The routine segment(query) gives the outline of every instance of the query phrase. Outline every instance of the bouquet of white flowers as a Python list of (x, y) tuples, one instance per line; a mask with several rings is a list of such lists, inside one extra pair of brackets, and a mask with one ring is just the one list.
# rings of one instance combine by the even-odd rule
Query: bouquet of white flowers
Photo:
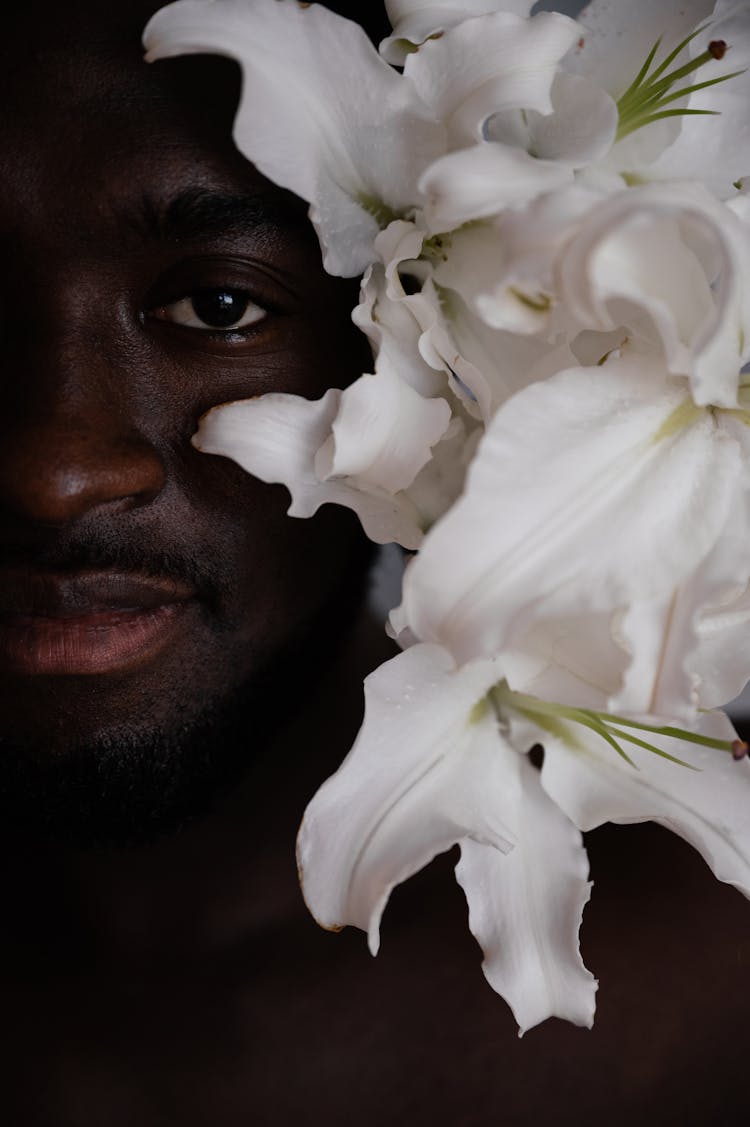
[(373, 343), (374, 371), (314, 402), (279, 393), (217, 407), (203, 421), (195, 441), (200, 450), (228, 455), (254, 475), (289, 487), (292, 516), (308, 517), (327, 501), (353, 508), (370, 538), (414, 551), (389, 627), (404, 651), (367, 678), (365, 722), (349, 757), (308, 806), (298, 845), (304, 895), (323, 926), (360, 925), (377, 951), (380, 917), (392, 888), (456, 842), (462, 851), (456, 874), (468, 900), (470, 928), (483, 948), (485, 977), (511, 1006), (522, 1031), (552, 1015), (591, 1025), (596, 984), (578, 954), (578, 928), (590, 888), (581, 832), (612, 822), (658, 821), (689, 840), (720, 878), (750, 895), (750, 764), (722, 708), (750, 678), (750, 345), (750, 108), (750, 3), (727, 0), (592, 0), (577, 22), (554, 11), (532, 15), (529, 0), (385, 0), (394, 31), (376, 51), (360, 27), (316, 5), (290, 0), (179, 0), (154, 16), (144, 36), (150, 60), (187, 52), (221, 52), (241, 62), (245, 85), (234, 131), (237, 145), (269, 178), (307, 200), (329, 272), (363, 279), (354, 321)]

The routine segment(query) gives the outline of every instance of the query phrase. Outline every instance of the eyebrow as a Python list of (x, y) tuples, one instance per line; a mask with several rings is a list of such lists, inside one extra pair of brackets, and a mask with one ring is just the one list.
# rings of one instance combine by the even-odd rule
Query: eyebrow
[(299, 227), (308, 225), (304, 206), (292, 196), (275, 191), (252, 194), (237, 194), (213, 191), (201, 188), (189, 188), (167, 202), (156, 201), (149, 197), (144, 197), (136, 219), (138, 228), (149, 237), (164, 241), (188, 241), (213, 236), (258, 234), (271, 229)]

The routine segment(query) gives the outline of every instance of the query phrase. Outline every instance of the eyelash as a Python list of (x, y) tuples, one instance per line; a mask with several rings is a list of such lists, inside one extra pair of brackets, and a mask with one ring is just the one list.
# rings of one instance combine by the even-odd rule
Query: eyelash
[[(268, 309), (253, 300), (249, 292), (238, 287), (222, 286), (218, 287), (204, 287), (171, 302), (164, 303), (150, 310), (147, 315), (154, 319), (164, 321), (190, 331), (221, 337), (235, 337), (244, 336), (256, 325), (265, 320), (269, 313)], [(236, 314), (224, 324), (210, 323), (211, 314), (218, 323), (228, 314)], [(215, 308), (209, 308), (212, 301), (216, 303)], [(243, 324), (245, 317), (251, 317)], [(180, 320), (176, 313), (185, 319)]]

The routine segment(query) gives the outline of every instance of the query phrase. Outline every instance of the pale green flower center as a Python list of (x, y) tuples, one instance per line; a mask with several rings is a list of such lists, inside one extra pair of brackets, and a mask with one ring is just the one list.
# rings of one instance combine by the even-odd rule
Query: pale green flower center
[(711, 406), (701, 407), (695, 404), (689, 397), (676, 407), (653, 435), (652, 442), (658, 443), (665, 439), (672, 437), (688, 428), (706, 413), (719, 420), (722, 416), (735, 418), (744, 425), (750, 427), (750, 384), (743, 382), (738, 385), (738, 408), (732, 408)]
[(692, 399), (688, 398), (676, 408), (667, 418), (653, 436), (653, 442), (658, 443), (679, 433), (690, 426), (700, 418), (709, 408), (697, 406)]
[(531, 294), (525, 292), (514, 286), (510, 286), (509, 291), (519, 302), (527, 308), (535, 312), (542, 314), (548, 313), (552, 308), (553, 300), (551, 296), (541, 291)]
[(569, 706), (543, 700), (533, 696), (511, 690), (506, 681), (502, 681), (491, 690), (489, 695), (491, 702), (501, 720), (513, 713), (522, 716), (544, 731), (548, 732), (574, 748), (580, 747), (576, 737), (576, 728), (583, 728), (595, 733), (632, 766), (636, 767), (622, 744), (639, 747), (681, 766), (697, 770), (691, 765), (648, 740), (648, 735), (685, 742), (726, 752), (737, 758), (742, 758), (747, 752), (747, 746), (741, 741), (723, 741), (670, 725), (662, 726), (649, 724), (611, 713)]
[(617, 102), (619, 115), (618, 140), (655, 121), (674, 116), (710, 115), (718, 112), (710, 110), (672, 107), (672, 103), (697, 91), (726, 81), (744, 72), (740, 70), (694, 83), (682, 81), (705, 66), (723, 58), (728, 48), (723, 40), (711, 41), (707, 50), (688, 62), (669, 70), (679, 55), (695, 37), (705, 29), (705, 24), (680, 42), (660, 64), (654, 66), (661, 39), (657, 40), (637, 76)]
[(381, 229), (385, 229), (389, 224), (402, 217), (381, 200), (373, 195), (363, 192), (361, 192), (356, 198), (360, 206), (370, 215), (375, 219)]
[(444, 233), (432, 236), (424, 240), (422, 247), (420, 258), (424, 261), (431, 263), (438, 263), (442, 261), (447, 261), (448, 255), (452, 245), (452, 240), (451, 233)]

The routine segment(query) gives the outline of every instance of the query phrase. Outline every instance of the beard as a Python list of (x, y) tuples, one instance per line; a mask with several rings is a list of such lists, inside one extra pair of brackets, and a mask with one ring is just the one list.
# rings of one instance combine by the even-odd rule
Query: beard
[(67, 745), (63, 755), (40, 755), (37, 747), (0, 732), (0, 836), (8, 842), (104, 851), (142, 845), (178, 833), (186, 824), (211, 814), (220, 801), (244, 781), (289, 716), (289, 701), (293, 698), (296, 712), (304, 708), (345, 643), (365, 601), (373, 548), (364, 543), (336, 592), (257, 673), (229, 693), (209, 702), (196, 712), (194, 700), (178, 701), (173, 713), (185, 719), (167, 727), (121, 726), (108, 729), (88, 741)]
[(65, 756), (42, 759), (16, 740), (0, 737), (0, 835), (33, 843), (100, 849), (142, 844), (173, 833), (190, 821), (209, 812), (225, 792), (240, 781), (253, 757), (253, 745), (269, 737), (266, 714), (264, 725), (255, 706), (264, 697), (257, 685), (250, 683), (235, 691), (230, 699), (214, 702), (173, 730), (118, 728), (66, 749)]

